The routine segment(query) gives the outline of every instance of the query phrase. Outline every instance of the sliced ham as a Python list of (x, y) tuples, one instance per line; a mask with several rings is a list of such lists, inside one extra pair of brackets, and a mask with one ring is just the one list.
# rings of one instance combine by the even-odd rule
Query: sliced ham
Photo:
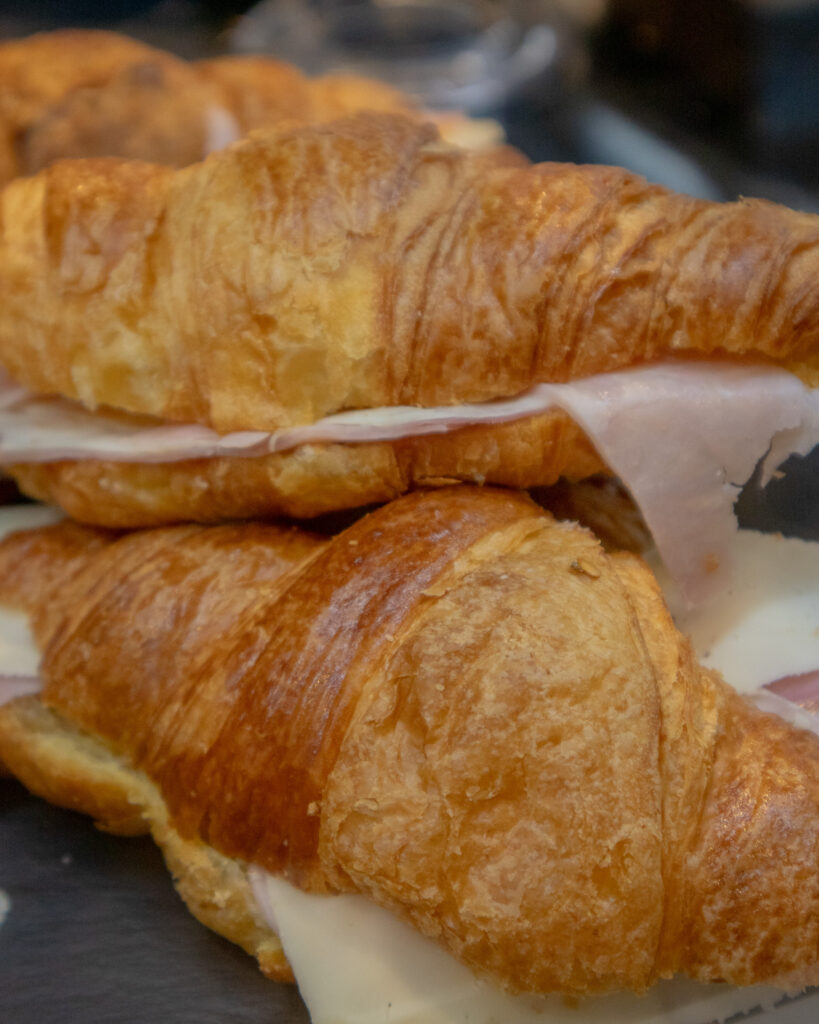
[(4, 675), (0, 674), (0, 706), (18, 697), (31, 695), (39, 692), (43, 686), (40, 677)]
[(767, 685), (766, 689), (783, 698), (814, 714), (819, 713), (819, 669), (814, 671), (783, 677)]
[(452, 431), (469, 424), (510, 422), (560, 407), (581, 425), (609, 466), (618, 474), (639, 504), (663, 559), (690, 604), (704, 602), (723, 587), (730, 574), (729, 542), (736, 527), (732, 504), (762, 458), (766, 477), (791, 453), (805, 454), (819, 442), (819, 394), (791, 374), (774, 368), (713, 362), (691, 363), (670, 362), (596, 376), (565, 384), (538, 384), (518, 397), (477, 404), (435, 408), (393, 407), (339, 413), (312, 424), (272, 432), (244, 431), (221, 436), (203, 426), (165, 424), (119, 413), (92, 413), (67, 399), (32, 396), (7, 379), (0, 381), (0, 463), (95, 459), (135, 462), (166, 462), (220, 456), (257, 456), (315, 443), (361, 443)]
[(766, 688), (747, 694), (748, 698), (761, 710), (778, 716), (798, 727), (819, 734), (819, 714), (804, 708), (783, 696)]
[(811, 731), (819, 735), (819, 668), (818, 670), (783, 677), (770, 683), (749, 696), (760, 709), (777, 715), (797, 726)]

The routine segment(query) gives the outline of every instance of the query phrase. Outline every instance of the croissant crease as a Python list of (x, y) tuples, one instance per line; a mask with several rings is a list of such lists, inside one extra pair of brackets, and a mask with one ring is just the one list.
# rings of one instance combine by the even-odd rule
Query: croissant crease
[[(401, 405), (444, 406), (517, 394), (536, 382), (572, 379), (673, 356), (732, 358), (780, 363), (812, 382), (819, 364), (819, 218), (759, 201), (715, 204), (675, 194), (620, 169), (547, 164), (526, 167), (510, 152), (468, 153), (442, 143), (432, 128), (396, 115), (368, 114), (335, 122), (260, 133), (181, 171), (113, 160), (65, 162), (7, 186), (2, 195), (0, 250), (0, 364), (30, 389), (176, 422), (205, 424), (221, 433), (305, 424), (341, 410)], [(416, 485), (468, 480), (526, 487), (587, 475), (605, 468), (589, 441), (565, 413), (557, 410), (516, 422), (394, 442), (310, 445), (275, 455), (139, 465), (73, 461), (17, 466), (13, 473), (30, 494), (57, 501), (78, 519), (123, 526), (284, 512), (301, 516), (388, 499)]]
[(21, 698), (0, 709), (0, 756), (33, 791), (91, 814), (120, 832), (153, 831), (194, 914), (256, 953), (268, 974), (286, 976), (283, 954), (253, 908), (242, 866), (253, 863), (315, 892), (356, 891), (393, 910), (478, 972), (514, 990), (583, 994), (645, 987), (678, 971), (702, 980), (804, 984), (819, 981), (819, 881), (815, 872), (819, 816), (819, 740), (753, 708), (694, 659), (690, 645), (674, 628), (650, 572), (634, 554), (607, 555), (590, 532), (555, 520), (521, 495), (462, 487), (406, 495), (330, 539), (272, 525), (184, 526), (119, 536), (68, 523), (13, 535), (0, 544), (0, 601), (29, 611), (43, 656), (42, 698)]

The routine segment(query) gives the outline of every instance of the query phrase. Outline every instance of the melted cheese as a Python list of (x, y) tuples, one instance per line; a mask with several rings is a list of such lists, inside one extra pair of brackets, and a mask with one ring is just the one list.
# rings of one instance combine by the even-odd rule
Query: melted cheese
[[(559, 998), (512, 997), (488, 982), (477, 980), (467, 968), (385, 910), (358, 896), (327, 897), (307, 894), (257, 869), (251, 869), (263, 914), (279, 934), (314, 1024), (604, 1024), (708, 1024), (770, 1014), (775, 1024), (814, 1024), (819, 990), (797, 1001), (771, 988), (738, 989), (716, 985), (701, 985), (682, 979), (659, 983), (643, 998), (621, 995), (589, 1000), (571, 1007)], [(702, 661), (718, 669), (739, 689), (748, 693), (778, 677), (819, 667), (819, 544), (741, 530), (732, 544), (731, 556), (737, 568), (732, 587), (705, 610), (690, 611), (665, 570), (658, 568), (666, 593), (682, 628), (691, 632)]]
[[(35, 644), (30, 630), (28, 616), (20, 610), (0, 607), (0, 704), (14, 697), (31, 691), (32, 687), (25, 684), (24, 679), (33, 679), (37, 676), (41, 654)], [(21, 505), (0, 508), (0, 539), (15, 530), (45, 525), (63, 517), (56, 509), (44, 506)]]
[(776, 990), (764, 987), (740, 990), (721, 985), (703, 985), (678, 979), (658, 984), (644, 997), (622, 995), (586, 1000), (575, 1006), (558, 997), (510, 996), (491, 983), (477, 979), (466, 967), (385, 910), (358, 896), (320, 896), (304, 893), (283, 880), (251, 868), (254, 889), (265, 888), (259, 903), (274, 922), (314, 1024), (707, 1024), (758, 1008), (774, 1012), (776, 1024), (808, 1024), (816, 1019), (816, 999), (808, 999), (796, 1016), (785, 1012), (791, 1004)]
[(727, 589), (704, 608), (689, 609), (681, 599), (673, 582), (655, 557), (653, 566), (679, 629), (691, 636), (700, 662), (721, 672), (727, 681), (740, 692), (749, 693), (781, 677), (819, 670), (819, 543), (740, 529), (731, 541), (731, 555), (734, 566), (734, 576)]

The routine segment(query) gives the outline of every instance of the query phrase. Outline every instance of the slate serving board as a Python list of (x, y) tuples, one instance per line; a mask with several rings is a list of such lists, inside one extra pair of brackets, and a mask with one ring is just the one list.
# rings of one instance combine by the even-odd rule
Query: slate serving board
[(280, 1024), (308, 1024), (309, 1018), (294, 987), (270, 983), (258, 970), (253, 958), (207, 930), (191, 917), (176, 894), (158, 850), (150, 840), (114, 837), (96, 830), (85, 817), (50, 806), (28, 795), (18, 783), (3, 778), (0, 782), (0, 888), (11, 901), (0, 929), (0, 1020), (5, 1024)]

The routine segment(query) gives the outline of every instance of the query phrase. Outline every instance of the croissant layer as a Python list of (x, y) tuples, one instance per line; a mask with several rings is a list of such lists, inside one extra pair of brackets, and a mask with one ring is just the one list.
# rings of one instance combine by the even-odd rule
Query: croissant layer
[(206, 151), (207, 131), (205, 112), (220, 103), (219, 93), (206, 81), (201, 81), (182, 60), (115, 33), (69, 30), (35, 35), (27, 39), (4, 42), (0, 49), (0, 179), (5, 182), (20, 175), (33, 173), (59, 157), (115, 155), (181, 166), (202, 158)]
[(552, 483), (562, 476), (581, 478), (606, 468), (582, 430), (562, 411), (558, 410), (512, 423), (464, 428), (452, 434), (421, 436), (388, 443), (302, 445), (298, 450), (254, 458), (225, 457), (171, 463), (122, 463), (91, 460), (7, 466), (27, 494), (60, 507), (81, 522), (110, 527), (137, 527), (189, 521), (210, 522), (234, 518), (285, 516), (301, 518), (388, 501), (409, 490), (470, 481), (520, 488)]
[(819, 303), (813, 285), (819, 265), (819, 218), (761, 202), (713, 204), (674, 194), (616, 168), (545, 164), (533, 167), (446, 147), (432, 128), (392, 115), (370, 115), (258, 134), (200, 164), (174, 172), (122, 162), (66, 162), (8, 186), (3, 194), (0, 254), (0, 361), (15, 378), (35, 390), (183, 422), (205, 423), (220, 432), (304, 424), (343, 409), (403, 405), (437, 406), (517, 394), (536, 381), (583, 376), (677, 353), (718, 354), (777, 360), (811, 372), (819, 350)]
[(499, 133), (491, 122), (475, 122), (457, 114), (433, 115), (420, 110), (406, 95), (380, 82), (351, 75), (330, 75), (312, 80), (290, 64), (263, 57), (222, 57), (192, 63), (114, 32), (76, 29), (42, 33), (0, 45), (0, 182), (31, 174), (62, 158), (114, 156), (182, 167), (197, 161), (255, 129), (267, 128), (285, 121), (323, 122), (363, 109), (397, 112), (421, 119), (436, 120), (453, 138), (480, 145), (497, 140)]
[[(232, 861), (255, 863), (315, 891), (358, 891), (391, 908), (476, 970), (518, 990), (583, 994), (622, 988), (644, 990), (654, 979), (681, 971), (705, 980), (815, 980), (819, 937), (819, 884), (815, 872), (819, 815), (819, 741), (756, 711), (696, 663), (687, 641), (675, 630), (650, 573), (634, 555), (608, 556), (590, 533), (555, 521), (524, 497), (464, 486), (397, 499), (330, 540), (271, 525), (185, 526), (122, 536), (66, 525), (15, 536), (0, 544), (0, 601), (29, 609), (43, 654), (43, 704), (154, 784), (180, 841), (206, 845)], [(0, 756), (25, 779), (37, 774), (7, 737), (14, 704), (0, 714)]]
[(19, 699), (0, 713), (0, 745), (13, 773), (35, 794), (61, 806), (92, 816), (102, 829), (120, 835), (150, 834), (161, 848), (178, 890), (191, 911), (201, 922), (256, 956), (264, 973), (278, 981), (294, 980), (278, 938), (263, 921), (253, 898), (243, 867), (200, 841), (183, 839), (168, 819), (167, 810), (160, 794), (143, 773), (134, 770), (110, 749), (31, 697)]

